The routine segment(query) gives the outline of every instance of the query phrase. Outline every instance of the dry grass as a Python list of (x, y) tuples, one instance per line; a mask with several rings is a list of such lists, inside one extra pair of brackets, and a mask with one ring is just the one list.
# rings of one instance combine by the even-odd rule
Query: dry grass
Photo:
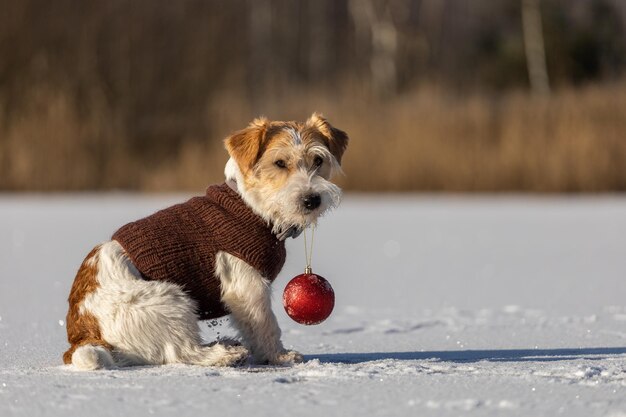
[[(345, 125), (355, 139), (346, 167), (349, 188), (365, 190), (410, 190), (483, 191), (518, 190), (539, 191), (605, 191), (626, 189), (626, 84), (557, 92), (551, 98), (539, 98), (514, 93), (491, 99), (479, 96), (459, 100), (429, 91), (406, 97), (383, 107), (375, 106), (363, 111), (362, 120), (354, 119)], [(367, 141), (359, 142), (361, 137), (368, 137)]]
[[(354, 93), (315, 94), (306, 92), (292, 92), (288, 95), (269, 99), (262, 105), (266, 116), (279, 119), (303, 119), (314, 110), (324, 112), (334, 124), (348, 132), (352, 140), (344, 161), (346, 176), (340, 181), (347, 189), (369, 191), (427, 190), (432, 191), (498, 191), (577, 192), (626, 191), (626, 83), (559, 90), (550, 97), (539, 98), (520, 93), (509, 93), (495, 97), (478, 95), (462, 97), (427, 88), (382, 103)], [(0, 118), (0, 190), (71, 190), (120, 188), (150, 190), (202, 189), (208, 183), (220, 181), (226, 157), (220, 142), (229, 132), (244, 126), (255, 114), (245, 98), (232, 92), (214, 96), (207, 106), (205, 124), (211, 127), (211, 138), (182, 137), (177, 151), (164, 158), (147, 162), (127, 149), (124, 139), (131, 135), (104, 105), (93, 105), (90, 113), (80, 113), (61, 92), (38, 88), (29, 99), (30, 106), (21, 114), (8, 120)]]

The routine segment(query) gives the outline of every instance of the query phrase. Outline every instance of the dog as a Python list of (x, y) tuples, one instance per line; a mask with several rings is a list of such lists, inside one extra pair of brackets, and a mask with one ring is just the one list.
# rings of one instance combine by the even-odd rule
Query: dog
[[(227, 137), (224, 143), (230, 157), (225, 168), (226, 183), (209, 187), (205, 196), (196, 197), (119, 228), (110, 241), (95, 247), (86, 257), (78, 271), (70, 292), (66, 326), (70, 347), (63, 356), (63, 362), (81, 370), (106, 369), (137, 365), (153, 365), (179, 363), (207, 366), (233, 366), (245, 363), (284, 365), (302, 362), (302, 354), (284, 348), (281, 341), (281, 331), (271, 308), (271, 284), (283, 265), (285, 257), (284, 239), (298, 234), (341, 201), (341, 189), (330, 180), (341, 168), (342, 156), (348, 144), (348, 134), (332, 126), (321, 114), (315, 113), (304, 122), (286, 122), (257, 118), (245, 128)], [(210, 344), (202, 344), (198, 320), (220, 317), (228, 313), (240, 339), (219, 340)]]

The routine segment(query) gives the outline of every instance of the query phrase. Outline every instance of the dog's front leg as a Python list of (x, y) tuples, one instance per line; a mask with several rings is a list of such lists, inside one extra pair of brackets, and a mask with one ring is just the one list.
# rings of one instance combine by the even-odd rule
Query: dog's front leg
[(216, 257), (216, 274), (220, 278), (222, 290), (222, 300), (231, 313), (231, 320), (240, 333), (247, 348), (252, 352), (255, 363), (285, 364), (298, 362), (302, 362), (302, 355), (294, 351), (288, 351), (284, 349), (280, 339), (281, 331), (271, 307), (271, 294), (270, 283), (259, 272), (242, 260), (225, 252), (219, 252)]

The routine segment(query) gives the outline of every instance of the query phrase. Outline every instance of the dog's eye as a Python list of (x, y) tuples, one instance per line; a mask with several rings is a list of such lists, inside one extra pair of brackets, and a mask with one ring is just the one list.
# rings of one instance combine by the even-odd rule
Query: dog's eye
[(323, 161), (323, 158), (319, 156), (316, 156), (314, 159), (313, 163), (314, 167), (318, 167), (322, 165)]
[(286, 164), (284, 160), (278, 160), (273, 163), (278, 167), (283, 169), (286, 168)]

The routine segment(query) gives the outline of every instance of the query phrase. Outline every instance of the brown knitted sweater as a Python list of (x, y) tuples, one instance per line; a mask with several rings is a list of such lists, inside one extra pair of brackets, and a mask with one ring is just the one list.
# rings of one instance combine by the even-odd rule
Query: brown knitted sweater
[(145, 279), (168, 281), (179, 285), (197, 302), (199, 319), (205, 320), (230, 314), (220, 300), (220, 280), (215, 275), (215, 256), (218, 251), (224, 251), (239, 258), (252, 266), (272, 282), (281, 270), (286, 258), (285, 245), (272, 232), (270, 226), (247, 206), (239, 195), (226, 184), (209, 186), (205, 196), (195, 197), (184, 203), (167, 208), (145, 218), (121, 227), (112, 238), (120, 243)]

